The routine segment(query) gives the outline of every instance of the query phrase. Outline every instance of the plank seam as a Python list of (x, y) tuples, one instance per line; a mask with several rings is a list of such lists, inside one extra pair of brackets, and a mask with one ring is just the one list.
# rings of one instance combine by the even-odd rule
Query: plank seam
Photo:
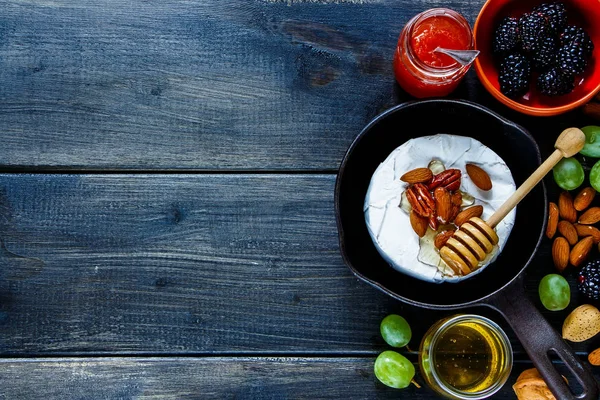
[[(75, 354), (62, 353), (50, 354), (33, 354), (29, 355), (25, 354), (0, 355), (0, 362), (5, 362), (18, 359), (28, 360), (37, 359), (85, 359), (89, 358), (100, 359), (120, 358), (125, 359), (151, 359), (155, 358), (170, 359), (192, 359), (196, 358), (201, 359), (232, 358), (299, 358), (312, 359), (325, 358), (334, 359), (353, 358), (360, 359), (364, 358), (371, 359), (375, 359), (380, 352), (366, 353), (367, 352), (347, 353), (303, 353), (284, 352), (280, 353), (191, 353), (187, 354), (169, 353), (126, 353), (122, 354), (116, 353), (97, 353)], [(513, 362), (530, 361), (526, 353), (513, 353)], [(400, 352), (404, 355), (411, 361), (416, 362), (418, 357), (418, 352)], [(576, 355), (582, 357), (586, 357), (587, 353), (577, 351)], [(559, 361), (552, 361), (558, 363), (562, 363)]]
[(186, 175), (337, 175), (338, 170), (334, 169), (322, 169), (309, 170), (293, 169), (287, 170), (267, 169), (263, 170), (219, 169), (193, 170), (195, 169), (92, 169), (47, 168), (42, 169), (23, 167), (0, 167), (0, 174), (12, 174), (16, 175), (23, 174), (48, 175), (173, 175), (177, 174)]

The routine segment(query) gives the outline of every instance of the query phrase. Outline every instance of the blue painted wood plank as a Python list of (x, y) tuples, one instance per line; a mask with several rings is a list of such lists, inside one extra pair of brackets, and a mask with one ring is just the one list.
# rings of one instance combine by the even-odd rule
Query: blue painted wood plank
[[(398, 35), (403, 25), (416, 13), (440, 4), (458, 9), (473, 21), (484, 0), (461, 0), (375, 1), (367, 0), (331, 1), (166, 0), (126, 2), (115, 0), (73, 2), (66, 0), (3, 1), (0, 30), (0, 168), (149, 169), (263, 169), (292, 170), (296, 169), (335, 170), (349, 144), (366, 123), (378, 113), (407, 98), (394, 83), (391, 62)], [(457, 95), (473, 98), (479, 89), (465, 89)]]
[[(416, 381), (423, 385), (419, 390), (413, 386), (400, 390), (389, 388), (378, 382), (373, 373), (374, 357), (362, 358), (345, 357), (333, 358), (274, 357), (270, 358), (242, 357), (217, 357), (213, 358), (100, 358), (8, 360), (0, 361), (2, 368), (0, 394), (9, 399), (25, 398), (34, 399), (148, 399), (163, 398), (184, 399), (246, 399), (250, 400), (271, 399), (386, 399), (407, 398), (417, 400), (440, 399), (433, 391), (424, 385), (416, 366), (417, 372)], [(498, 399), (516, 399), (512, 387), (521, 371), (532, 367), (530, 362), (516, 362), (507, 383), (493, 398)], [(597, 368), (594, 376), (600, 378)]]

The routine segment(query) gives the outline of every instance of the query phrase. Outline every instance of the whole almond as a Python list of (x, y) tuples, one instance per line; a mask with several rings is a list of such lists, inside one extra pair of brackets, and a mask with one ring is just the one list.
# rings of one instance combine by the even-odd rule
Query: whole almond
[(400, 179), (405, 182), (410, 184), (421, 183), (427, 183), (431, 181), (433, 177), (432, 171), (428, 168), (417, 168), (403, 174)]
[(578, 211), (582, 211), (589, 207), (594, 198), (596, 194), (596, 190), (591, 187), (586, 187), (580, 191), (577, 195), (574, 200), (574, 208)]
[(562, 338), (574, 342), (582, 342), (590, 339), (600, 333), (600, 310), (593, 305), (589, 304), (582, 304), (571, 312), (564, 320), (562, 328)]
[(483, 210), (483, 206), (477, 205), (467, 208), (459, 213), (454, 220), (454, 224), (460, 227), (463, 224), (469, 220), (474, 217), (481, 217)]
[(573, 248), (571, 251), (569, 259), (570, 263), (577, 268), (587, 257), (593, 245), (593, 238), (590, 236), (588, 236), (579, 241)]
[(418, 236), (422, 237), (426, 234), (428, 226), (428, 218), (419, 215), (413, 210), (411, 210), (410, 215), (410, 222), (413, 229)]
[(455, 231), (453, 230), (447, 230), (437, 234), (434, 240), (434, 244), (437, 249), (441, 249), (452, 236), (454, 235)]
[(436, 213), (443, 224), (449, 222), (452, 215), (453, 208), (451, 195), (449, 191), (443, 187), (437, 187), (434, 192), (434, 198), (436, 205)]
[(582, 224), (587, 225), (591, 225), (596, 223), (600, 221), (600, 207), (593, 207), (591, 208), (590, 208), (581, 215), (579, 219), (579, 223)]
[(492, 182), (487, 172), (486, 172), (480, 167), (476, 165), (472, 164), (466, 164), (466, 170), (472, 182), (480, 189), (486, 191), (490, 190), (492, 187)]
[(590, 363), (591, 364), (595, 366), (600, 366), (600, 348), (598, 348), (590, 353), (588, 356), (588, 360)]
[(562, 237), (557, 237), (554, 241), (552, 247), (552, 256), (554, 264), (557, 270), (561, 272), (566, 268), (569, 262), (570, 251), (570, 247), (566, 239)]
[(584, 237), (589, 236), (593, 237), (594, 243), (596, 244), (600, 243), (600, 230), (595, 227), (588, 225), (575, 224), (574, 226), (576, 230), (579, 237)]
[(568, 241), (570, 245), (575, 245), (578, 241), (578, 235), (576, 230), (574, 226), (569, 221), (563, 220), (558, 223), (558, 230), (561, 235)]
[(573, 223), (577, 222), (577, 212), (575, 208), (574, 208), (572, 196), (569, 192), (563, 191), (559, 196), (558, 206), (560, 218), (561, 218), (570, 222)]
[(549, 212), (548, 223), (546, 229), (546, 235), (549, 239), (553, 238), (556, 232), (559, 218), (559, 212), (558, 207), (555, 203), (551, 202), (549, 204)]

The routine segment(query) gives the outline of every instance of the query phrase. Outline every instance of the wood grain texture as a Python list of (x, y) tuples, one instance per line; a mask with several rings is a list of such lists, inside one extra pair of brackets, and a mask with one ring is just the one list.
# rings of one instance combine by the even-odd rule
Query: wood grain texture
[[(0, 174), (0, 355), (157, 354), (334, 354), (374, 354), (386, 348), (379, 334), (379, 323), (384, 316), (393, 312), (406, 316), (413, 328), (412, 347), (415, 351), (424, 332), (438, 319), (453, 312), (426, 311), (402, 305), (355, 278), (341, 260), (333, 212), (333, 175), (36, 175)], [(537, 301), (537, 281), (548, 272), (548, 251), (544, 250), (531, 278), (530, 297)], [(462, 311), (485, 315), (501, 323), (512, 339), (515, 352), (521, 355), (522, 349), (499, 314), (481, 307)], [(573, 346), (582, 353), (600, 346), (596, 340)], [(548, 313), (555, 327), (560, 327), (564, 313)]]
[[(395, 85), (391, 69), (392, 56), (400, 30), (410, 17), (442, 2), (429, 0), (405, 1), (380, 0), (316, 1), (218, 0), (158, 0), (125, 2), (117, 0), (82, 1), (54, 0), (6, 0), (0, 20), (0, 168), (145, 169), (284, 169), (336, 169), (352, 139), (374, 115), (407, 98)], [(454, 0), (442, 4), (461, 11), (473, 22), (483, 0)]]
[(377, 338), (378, 322), (395, 303), (355, 279), (341, 261), (332, 209), (334, 176), (128, 175), (1, 175), (0, 180), (0, 235), (3, 245), (0, 254), (0, 354), (45, 353), (177, 353), (300, 352), (371, 351), (382, 344)]
[[(406, 398), (420, 400), (441, 398), (425, 385), (420, 390), (412, 386), (401, 391), (389, 388), (378, 382), (373, 372), (374, 358), (228, 358), (216, 357), (199, 359), (195, 358), (108, 358), (8, 360), (0, 361), (0, 398), (13, 399), (71, 399), (75, 400), (100, 399), (252, 399), (389, 399)], [(533, 366), (527, 362), (517, 362), (514, 366), (506, 385), (492, 398), (497, 399), (516, 399), (511, 387), (522, 371)], [(417, 372), (416, 380), (423, 386), (423, 381)], [(599, 370), (595, 368), (595, 376), (600, 378)]]

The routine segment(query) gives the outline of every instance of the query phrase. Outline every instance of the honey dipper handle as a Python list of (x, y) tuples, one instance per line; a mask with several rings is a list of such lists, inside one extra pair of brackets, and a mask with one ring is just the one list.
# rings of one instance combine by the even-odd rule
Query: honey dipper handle
[(491, 228), (495, 228), (497, 224), (505, 218), (512, 210), (546, 175), (563, 157), (563, 153), (557, 149), (549, 156), (518, 189), (506, 200), (486, 222)]
[(557, 139), (555, 146), (556, 150), (533, 173), (505, 202), (486, 222), (493, 229), (544, 177), (563, 157), (571, 157), (579, 152), (585, 144), (585, 135), (580, 129), (574, 128), (568, 128), (561, 133)]

